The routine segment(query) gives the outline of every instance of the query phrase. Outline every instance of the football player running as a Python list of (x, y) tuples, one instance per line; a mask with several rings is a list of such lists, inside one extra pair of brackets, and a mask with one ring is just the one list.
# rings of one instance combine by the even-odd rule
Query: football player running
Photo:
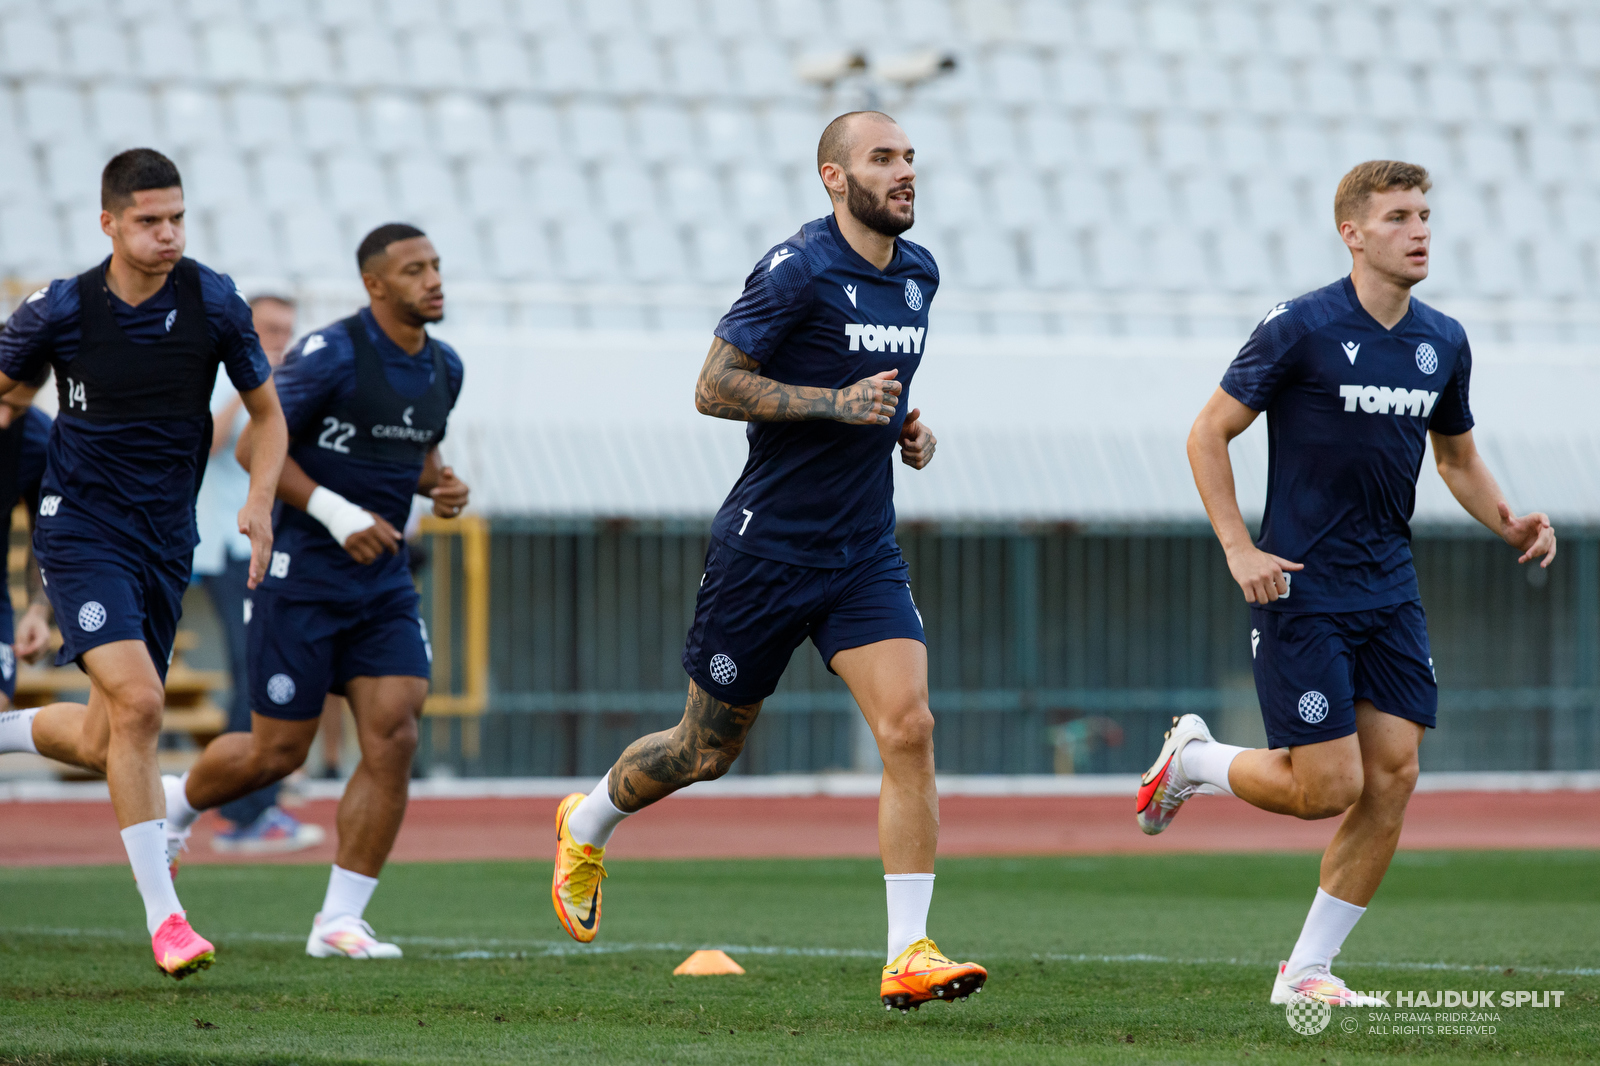
[[(1409, 522), (1425, 448), (1431, 438), (1437, 471), (1465, 510), (1519, 553), (1519, 562), (1555, 560), (1557, 538), (1545, 514), (1515, 515), (1474, 445), (1469, 397), (1471, 353), (1462, 325), (1411, 296), (1430, 268), (1429, 175), (1420, 165), (1375, 160), (1353, 168), (1338, 185), (1333, 216), (1354, 264), (1349, 277), (1275, 307), (1244, 346), (1194, 424), (1187, 447), (1195, 481), (1232, 573), (1250, 604), (1253, 669), (1270, 747), (1246, 749), (1217, 742), (1197, 714), (1178, 718), (1137, 796), (1137, 820), (1146, 834), (1164, 831), (1186, 799), (1204, 786), (1231, 793), (1262, 809), (1307, 819), (1345, 816), (1322, 860), (1320, 884), (1296, 945), (1277, 973), (1270, 1000), (1281, 1005), (1301, 996), (1340, 1006), (1378, 1006), (1330, 973), (1332, 961), (1372, 898), (1393, 856), (1418, 770), (1418, 743), (1436, 721), (1437, 687), (1411, 550)], [(1227, 445), (1264, 411), (1268, 414), (1269, 482), (1260, 538), (1252, 542), (1237, 504)]]
[(869, 111), (842, 115), (827, 127), (818, 145), (818, 170), (834, 208), (767, 253), (748, 275), (743, 294), (720, 322), (696, 387), (695, 404), (702, 414), (748, 422), (748, 462), (716, 518), (682, 662), (690, 679), (686, 712), (677, 727), (635, 740), (590, 795), (570, 794), (559, 807), (552, 898), (560, 924), (578, 941), (591, 941), (599, 928), (605, 845), (622, 819), (691, 783), (726, 774), (797, 646), (809, 637), (829, 669), (844, 679), (873, 731), (884, 766), (878, 822), (888, 905), (888, 945), (879, 994), (886, 1008), (910, 1009), (932, 999), (959, 999), (983, 988), (985, 968), (945, 958), (926, 933), (939, 824), (924, 634), (895, 535), (892, 453), (918, 471), (933, 459), (937, 440), (906, 400), (924, 348), (929, 307), (940, 280), (929, 252), (900, 237), (914, 220), (914, 150), (903, 129), (888, 115)]

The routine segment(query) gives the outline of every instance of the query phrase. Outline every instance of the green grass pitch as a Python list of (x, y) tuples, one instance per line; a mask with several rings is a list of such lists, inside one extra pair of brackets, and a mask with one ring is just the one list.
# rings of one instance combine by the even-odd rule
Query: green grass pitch
[[(126, 868), (0, 869), (0, 1063), (471, 1062), (697, 1063), (1384, 1062), (1594, 1062), (1600, 1054), (1600, 853), (1402, 853), (1337, 969), (1357, 989), (1565, 991), (1560, 1008), (1495, 1008), (1494, 1034), (1397, 1033), (1396, 1011), (1336, 1010), (1323, 1033), (1300, 1036), (1266, 1000), (1275, 965), (1292, 943), (1316, 884), (1316, 856), (1194, 856), (943, 860), (930, 929), (949, 954), (988, 965), (990, 986), (965, 1004), (935, 1003), (907, 1016), (886, 1013), (875, 1000), (884, 924), (880, 867), (868, 861), (613, 862), (597, 950), (581, 949), (562, 935), (548, 905), (549, 866), (518, 863), (422, 864), (391, 867), (368, 913), (379, 933), (402, 941), (407, 958), (395, 963), (307, 959), (302, 942), (327, 878), (325, 866), (189, 866), (178, 883), (196, 926), (219, 945), (217, 966), (178, 985), (155, 971)], [(749, 972), (743, 977), (673, 978), (670, 969), (695, 947), (726, 946)]]

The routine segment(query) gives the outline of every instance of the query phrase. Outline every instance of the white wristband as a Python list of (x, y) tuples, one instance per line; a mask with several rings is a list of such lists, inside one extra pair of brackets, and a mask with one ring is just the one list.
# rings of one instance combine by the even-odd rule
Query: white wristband
[(306, 507), (306, 513), (325, 526), (338, 544), (342, 547), (349, 537), (375, 525), (375, 520), (370, 513), (328, 488), (319, 485), (312, 493)]

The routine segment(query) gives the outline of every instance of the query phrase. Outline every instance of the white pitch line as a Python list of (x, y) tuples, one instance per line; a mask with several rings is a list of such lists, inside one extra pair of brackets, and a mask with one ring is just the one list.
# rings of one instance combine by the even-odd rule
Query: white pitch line
[[(460, 947), (460, 952), (423, 956), (438, 959), (471, 959), (574, 956), (718, 949), (734, 954), (799, 957), (877, 958), (879, 951), (841, 948), (722, 944), (699, 945), (671, 942), (596, 944), (582, 945), (558, 941), (500, 938), (392, 936), (395, 943), (437, 948)], [(977, 952), (989, 957), (1035, 959), (1057, 962), (1094, 963), (1142, 963), (1185, 966), (1222, 965), (1267, 968), (1275, 963), (1237, 957), (1185, 958), (1142, 953), (1129, 954), (1047, 953), (1016, 955)], [(1495, 972), (1510, 968), (1520, 972), (1565, 976), (1600, 976), (1600, 967), (1559, 968), (1515, 963), (1487, 964), (1462, 964), (1350, 959), (1343, 965), (1352, 969), (1366, 968), (1443, 972)], [(145, 935), (126, 930), (28, 927), (0, 927), (0, 935), (143, 941)], [(235, 940), (276, 943), (300, 943), (303, 938), (297, 934), (261, 932), (227, 932), (215, 934), (218, 941)]]

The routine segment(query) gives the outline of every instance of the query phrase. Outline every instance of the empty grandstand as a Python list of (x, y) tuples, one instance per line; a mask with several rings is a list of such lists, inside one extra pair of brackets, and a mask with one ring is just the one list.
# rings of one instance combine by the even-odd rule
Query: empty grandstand
[[(349, 290), (348, 249), (368, 225), (397, 215), (418, 219), (439, 237), (476, 324), (529, 328), (667, 329), (708, 326), (754, 256), (826, 206), (812, 170), (818, 124), (843, 107), (874, 101), (900, 115), (919, 147), (924, 183), (917, 234), (946, 264), (940, 328), (948, 332), (1237, 337), (1272, 302), (1322, 282), (1344, 265), (1327, 210), (1336, 176), (1361, 158), (1407, 157), (1434, 171), (1438, 255), (1427, 293), (1499, 341), (1581, 340), (1595, 325), (1600, 207), (1593, 178), (1600, 15), (1585, 3), (1208, 3), (1039, 0), (689, 0), (25, 0), (0, 5), (0, 270), (18, 290), (103, 254), (94, 209), (97, 165), (118, 148), (148, 143), (174, 154), (188, 175), (194, 253), (245, 280)], [(918, 82), (905, 74), (921, 53), (953, 56), (954, 69)], [(865, 63), (831, 63), (838, 53), (860, 53)]]

